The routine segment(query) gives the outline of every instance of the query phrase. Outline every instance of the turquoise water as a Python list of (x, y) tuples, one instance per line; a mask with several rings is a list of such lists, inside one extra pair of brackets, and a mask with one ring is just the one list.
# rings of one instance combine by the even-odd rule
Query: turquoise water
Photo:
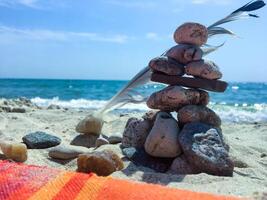
[[(90, 80), (56, 80), (34, 79), (0, 79), (0, 98), (7, 98), (9, 99), (21, 97), (25, 97), (30, 99), (34, 102), (41, 106), (47, 106), (50, 104), (57, 104), (65, 107), (82, 108), (99, 108), (127, 83), (127, 81)], [(229, 87), (225, 93), (211, 93), (211, 102), (209, 106), (211, 107), (221, 115), (224, 120), (233, 121), (267, 121), (267, 83), (229, 83)], [(153, 92), (162, 88), (165, 86), (154, 84), (148, 84), (138, 89), (143, 94), (147, 96)], [(129, 105), (124, 108), (130, 110), (132, 109), (142, 111), (147, 109), (145, 105)]]

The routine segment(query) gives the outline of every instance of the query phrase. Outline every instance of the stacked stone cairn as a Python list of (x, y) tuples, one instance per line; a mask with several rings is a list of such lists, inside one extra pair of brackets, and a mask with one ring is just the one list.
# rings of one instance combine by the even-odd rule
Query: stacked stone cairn
[(232, 176), (234, 165), (228, 154), (229, 150), (229, 146), (225, 143), (220, 126), (221, 126), (221, 119), (214, 111), (207, 107), (209, 100), (209, 94), (204, 90), (223, 92), (228, 84), (217, 79), (222, 78), (222, 74), (217, 66), (214, 62), (202, 59), (203, 53), (200, 47), (207, 42), (208, 32), (206, 27), (197, 23), (186, 23), (177, 28), (174, 34), (174, 39), (177, 44), (165, 53), (164, 56), (158, 57), (150, 61), (149, 66), (152, 71), (152, 81), (170, 84), (166, 88), (154, 93), (147, 99), (147, 107), (160, 111), (147, 113), (142, 119), (130, 118), (127, 123), (123, 134), (122, 145), (124, 154), (136, 164), (144, 165), (157, 171), (178, 174), (191, 174), (204, 173), (221, 176)]

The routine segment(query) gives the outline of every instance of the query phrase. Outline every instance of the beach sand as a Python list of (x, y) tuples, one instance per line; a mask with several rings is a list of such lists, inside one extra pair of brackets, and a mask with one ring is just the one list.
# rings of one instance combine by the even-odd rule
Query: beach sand
[[(242, 123), (238, 124), (232, 123), (229, 124), (223, 123), (222, 127), (223, 133), (230, 147), (230, 153), (236, 164), (233, 177), (220, 177), (203, 174), (183, 176), (157, 173), (150, 169), (143, 167), (138, 167), (125, 159), (125, 169), (112, 174), (113, 177), (160, 184), (170, 187), (189, 189), (194, 191), (209, 192), (219, 194), (245, 196), (250, 196), (257, 192), (262, 192), (267, 191), (267, 123)], [(85, 110), (80, 111), (69, 109), (47, 109), (27, 108), (27, 113), (14, 113), (0, 112), (0, 139), (6, 139), (18, 142), (22, 141), (22, 137), (30, 132), (41, 131), (54, 134), (62, 139), (62, 143), (69, 144), (74, 137), (78, 135), (75, 131), (76, 124), (92, 111)], [(29, 150), (27, 164), (41, 165), (70, 170), (76, 170), (76, 159), (69, 161), (61, 161), (48, 158), (48, 149), (42, 150)], [(115, 133), (122, 133), (126, 122), (129, 117), (140, 117), (142, 113), (121, 114), (108, 114), (105, 119), (106, 122), (103, 129), (103, 134), (108, 135)], [(121, 156), (123, 156), (118, 145), (106, 145), (99, 148), (110, 148), (114, 150)]]

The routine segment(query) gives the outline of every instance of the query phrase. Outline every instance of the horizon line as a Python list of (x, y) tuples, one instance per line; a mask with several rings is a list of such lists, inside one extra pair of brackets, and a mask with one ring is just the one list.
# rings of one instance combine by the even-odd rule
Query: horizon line
[[(16, 80), (14, 79), (21, 80), (48, 80), (55, 81), (53, 80), (72, 81), (125, 81), (123, 82), (132, 80), (131, 79), (125, 80), (127, 79), (97, 79), (75, 78), (33, 78), (17, 77), (0, 77), (0, 80)], [(224, 80), (224, 81), (232, 83), (262, 83), (267, 84), (267, 81), (234, 81), (230, 80), (228, 81)]]

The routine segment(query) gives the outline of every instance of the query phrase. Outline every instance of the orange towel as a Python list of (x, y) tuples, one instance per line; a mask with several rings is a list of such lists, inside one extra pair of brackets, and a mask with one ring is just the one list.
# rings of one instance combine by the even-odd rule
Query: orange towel
[(36, 200), (114, 200), (118, 199), (125, 200), (130, 200), (134, 199), (143, 200), (158, 200), (162, 199), (185, 200), (221, 200), (225, 199), (236, 200), (240, 198), (232, 197), (220, 196), (177, 189), (173, 189), (158, 185), (138, 183), (134, 182), (116, 179), (109, 177), (99, 177), (94, 174), (87, 174), (72, 172), (37, 166), (28, 165), (13, 163), (5, 161), (0, 161), (0, 200), (26, 200), (24, 199)]

